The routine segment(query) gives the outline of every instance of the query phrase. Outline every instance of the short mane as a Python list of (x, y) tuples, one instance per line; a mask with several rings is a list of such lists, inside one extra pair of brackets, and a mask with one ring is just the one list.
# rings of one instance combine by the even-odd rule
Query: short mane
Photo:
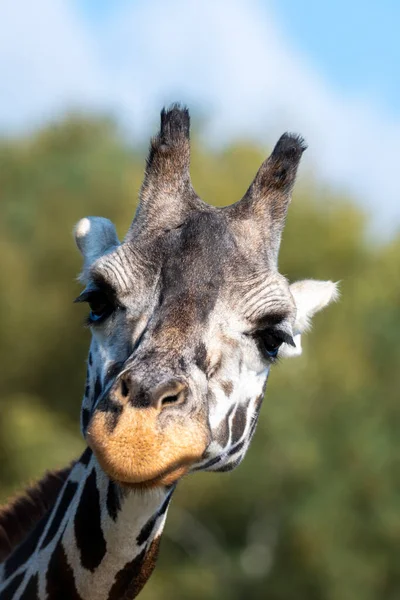
[(64, 483), (68, 477), (73, 465), (57, 471), (47, 472), (41, 480), (11, 501), (9, 504), (0, 509), (0, 563), (6, 559), (23, 539), (27, 536), (37, 523), (55, 503), (57, 497)]

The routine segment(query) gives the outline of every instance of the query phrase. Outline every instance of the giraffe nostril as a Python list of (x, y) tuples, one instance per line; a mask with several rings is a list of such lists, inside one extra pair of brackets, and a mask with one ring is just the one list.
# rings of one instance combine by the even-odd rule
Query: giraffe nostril
[(184, 400), (186, 395), (182, 392), (178, 393), (180, 394), (170, 395), (166, 396), (162, 398), (161, 403), (161, 407), (163, 407), (167, 405), (177, 404), (181, 404)]
[(179, 380), (170, 380), (170, 381), (157, 387), (152, 393), (154, 405), (158, 406), (159, 410), (162, 410), (167, 407), (172, 406), (176, 406), (184, 403), (187, 396), (187, 385)]
[(187, 384), (178, 379), (172, 379), (149, 389), (142, 385), (127, 372), (123, 374), (117, 382), (115, 391), (120, 400), (124, 403), (128, 401), (134, 406), (138, 408), (144, 408), (152, 406), (160, 411), (169, 406), (176, 406), (184, 403), (186, 399), (188, 388)]
[(129, 393), (129, 387), (128, 383), (124, 377), (123, 376), (120, 380), (120, 390), (121, 394), (124, 398), (128, 397)]

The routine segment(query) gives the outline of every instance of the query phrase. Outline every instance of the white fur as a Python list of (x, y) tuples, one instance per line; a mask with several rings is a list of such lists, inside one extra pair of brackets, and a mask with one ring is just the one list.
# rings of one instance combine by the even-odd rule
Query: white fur
[(85, 217), (78, 222), (74, 230), (74, 235), (76, 243), (80, 251), (84, 258), (84, 269), (88, 268), (95, 260), (119, 245), (119, 242), (114, 224), (108, 219), (100, 217)]
[(293, 337), (296, 347), (293, 347), (287, 344), (283, 344), (279, 352), (279, 357), (289, 357), (298, 356), (302, 353), (301, 338), (301, 334), (307, 331), (311, 326), (311, 319), (316, 313), (324, 308), (332, 302), (338, 299), (339, 295), (338, 284), (331, 281), (303, 280), (294, 283), (290, 285), (290, 290), (295, 302), (297, 311), (295, 323), (293, 329), (294, 336)]

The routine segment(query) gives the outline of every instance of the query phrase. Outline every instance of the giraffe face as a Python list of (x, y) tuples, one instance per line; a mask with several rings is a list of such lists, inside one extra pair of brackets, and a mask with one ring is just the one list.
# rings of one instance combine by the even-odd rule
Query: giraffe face
[[(83, 219), (77, 226), (76, 239), (84, 258), (83, 279), (87, 287), (78, 300), (89, 302), (91, 310), (89, 320), (93, 336), (89, 358), (88, 380), (82, 411), (82, 430), (106, 474), (121, 483), (142, 487), (170, 485), (187, 472), (197, 470), (230, 470), (242, 460), (254, 432), (270, 367), (278, 355), (299, 353), (299, 335), (308, 323), (308, 318), (332, 299), (336, 288), (329, 282), (302, 282), (291, 287), (276, 268), (280, 231), (275, 222), (282, 217), (274, 195), (273, 218), (268, 228), (260, 227), (261, 209), (256, 210), (245, 202), (244, 208), (216, 209), (204, 204), (194, 195), (185, 166), (187, 143), (185, 114), (174, 109), (164, 117), (159, 137), (153, 140), (139, 210), (124, 242), (119, 245), (113, 225), (104, 218)], [(286, 164), (280, 160), (278, 188), (282, 187), (282, 170)], [(156, 204), (164, 201), (165, 211)]]

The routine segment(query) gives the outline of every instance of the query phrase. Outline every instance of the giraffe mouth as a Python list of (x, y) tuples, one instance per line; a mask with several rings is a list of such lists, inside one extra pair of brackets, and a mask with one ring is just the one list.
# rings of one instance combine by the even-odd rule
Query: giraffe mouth
[(153, 489), (157, 487), (168, 487), (172, 486), (183, 476), (188, 472), (192, 462), (186, 465), (182, 465), (165, 471), (154, 478), (136, 482), (124, 481), (115, 481), (124, 488), (138, 490), (142, 490)]
[(127, 487), (144, 489), (171, 485), (188, 472), (191, 466), (200, 459), (209, 443), (209, 432), (200, 420), (189, 421), (182, 419), (169, 419), (161, 428), (157, 420), (158, 413), (154, 408), (139, 409), (125, 407), (115, 428), (110, 429), (106, 413), (99, 411), (95, 412), (89, 425), (86, 435), (87, 442), (92, 449), (101, 467), (110, 478)]

